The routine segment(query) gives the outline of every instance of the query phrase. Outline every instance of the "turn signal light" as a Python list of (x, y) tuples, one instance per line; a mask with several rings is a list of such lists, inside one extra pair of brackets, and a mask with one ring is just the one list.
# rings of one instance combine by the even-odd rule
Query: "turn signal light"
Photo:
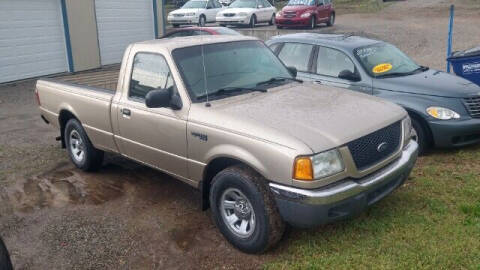
[(297, 180), (313, 180), (313, 171), (312, 162), (310, 158), (308, 157), (297, 157), (295, 160), (293, 178)]

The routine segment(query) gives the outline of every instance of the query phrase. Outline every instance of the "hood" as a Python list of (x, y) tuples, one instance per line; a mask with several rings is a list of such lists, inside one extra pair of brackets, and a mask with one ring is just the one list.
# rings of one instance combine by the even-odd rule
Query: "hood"
[(339, 146), (389, 125), (405, 117), (406, 113), (401, 107), (375, 97), (343, 89), (339, 89), (306, 82), (302, 84), (294, 83), (270, 89), (267, 93), (255, 92), (219, 100), (211, 101), (211, 107), (207, 107), (203, 104), (193, 104), (190, 113), (190, 121), (204, 124), (222, 129), (286, 146), (296, 150), (305, 149), (305, 145), (314, 153), (320, 152)]
[(254, 11), (256, 9), (252, 8), (227, 8), (216, 14), (231, 13), (233, 13), (238, 14), (236, 13), (243, 12), (250, 13)]
[(425, 95), (447, 97), (456, 97), (461, 98), (475, 96), (480, 96), (480, 86), (458, 76), (436, 70), (429, 69), (427, 71), (413, 75), (379, 79), (373, 79), (373, 86), (376, 88), (393, 91)]
[(168, 14), (179, 14), (192, 13), (196, 13), (200, 11), (202, 9), (194, 8), (187, 8), (183, 9), (178, 9), (171, 12)]
[(286, 6), (282, 8), (282, 12), (297, 12), (302, 13), (306, 11), (315, 8), (311, 6), (301, 5), (297, 5), (295, 6)]

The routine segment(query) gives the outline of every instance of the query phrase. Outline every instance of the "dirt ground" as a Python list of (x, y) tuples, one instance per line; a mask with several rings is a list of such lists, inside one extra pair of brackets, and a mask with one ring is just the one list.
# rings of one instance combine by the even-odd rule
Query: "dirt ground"
[[(262, 256), (246, 255), (232, 248), (223, 238), (212, 223), (209, 212), (199, 211), (199, 194), (190, 187), (164, 174), (113, 155), (108, 155), (102, 169), (97, 173), (84, 173), (74, 168), (68, 159), (66, 153), (55, 140), (57, 132), (40, 120), (33, 96), (34, 80), (0, 86), (0, 232), (11, 252), (13, 263), (17, 269), (120, 269), (132, 268), (151, 269), (241, 269), (261, 268), (262, 264), (283, 255), (287, 247), (301, 230), (294, 229), (283, 239), (278, 248)], [(449, 1), (443, 0), (410, 0), (392, 4), (377, 14), (339, 14), (335, 27), (320, 31), (350, 32), (359, 33), (394, 43), (421, 64), (444, 70)], [(457, 6), (454, 33), (454, 50), (466, 49), (480, 44), (480, 7), (463, 1), (454, 1)]]

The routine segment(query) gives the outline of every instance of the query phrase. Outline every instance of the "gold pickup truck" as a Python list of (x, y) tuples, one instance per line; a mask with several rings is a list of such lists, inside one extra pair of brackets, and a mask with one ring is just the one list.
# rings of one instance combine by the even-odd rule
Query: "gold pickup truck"
[(288, 68), (258, 39), (240, 36), (203, 36), (166, 39), (136, 43), (126, 49), (121, 66), (116, 91), (45, 79), (37, 82), (35, 93), (43, 119), (60, 130), (60, 138), (73, 163), (82, 170), (95, 170), (101, 167), (104, 151), (113, 152), (164, 172), (199, 189), (201, 193), (203, 210), (210, 207), (216, 225), (229, 242), (242, 251), (250, 253), (260, 253), (272, 246), (282, 237), (286, 222), (295, 226), (309, 227), (330, 222), (352, 216), (389, 194), (406, 180), (416, 160), (418, 146), (411, 138), (411, 124), (407, 114), (401, 107), (380, 99), (343, 89), (338, 89), (297, 80), (295, 68)]

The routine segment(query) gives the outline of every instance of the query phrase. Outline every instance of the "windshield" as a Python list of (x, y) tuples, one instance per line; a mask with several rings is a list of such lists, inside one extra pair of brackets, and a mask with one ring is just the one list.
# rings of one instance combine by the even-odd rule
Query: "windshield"
[(290, 0), (287, 5), (288, 6), (307, 5), (312, 6), (316, 5), (315, 4), (315, 0)]
[(230, 3), (229, 8), (256, 8), (257, 6), (257, 2), (254, 0), (235, 0), (231, 5)]
[(397, 75), (401, 76), (402, 74), (407, 75), (420, 69), (421, 67), (417, 65), (414, 61), (393, 45), (385, 43), (375, 44), (375, 45), (358, 48), (353, 51), (356, 57), (369, 74), (374, 77), (383, 77), (387, 75)]
[[(278, 77), (293, 79), (287, 69), (273, 53), (269, 48), (259, 41), (236, 41), (238, 42), (208, 44), (203, 46), (205, 68), (202, 64), (202, 46), (197, 46), (175, 49), (172, 53), (174, 59), (179, 69), (185, 84), (193, 102), (200, 102), (205, 101), (206, 88), (209, 94), (217, 92), (221, 89), (233, 89), (238, 90), (239, 88), (247, 90), (257, 87), (259, 83)], [(208, 97), (212, 99), (228, 96), (228, 91), (222, 91), (226, 94), (222, 96)], [(249, 91), (235, 91), (235, 94), (247, 93)]]
[(181, 8), (183, 9), (188, 8), (205, 8), (207, 3), (207, 1), (188, 1), (188, 2), (184, 4)]

